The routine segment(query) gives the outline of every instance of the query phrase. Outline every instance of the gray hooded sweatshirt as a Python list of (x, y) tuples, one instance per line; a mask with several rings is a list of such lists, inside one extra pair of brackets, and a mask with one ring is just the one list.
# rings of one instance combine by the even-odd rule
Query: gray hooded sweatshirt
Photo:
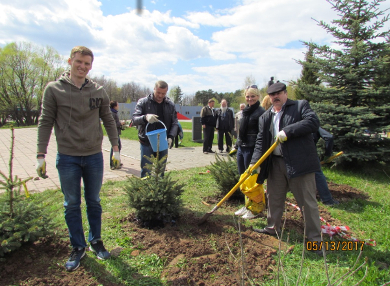
[(118, 145), (118, 135), (115, 123), (109, 107), (109, 99), (103, 87), (89, 79), (81, 89), (80, 89), (72, 83), (69, 76), (69, 72), (65, 72), (57, 81), (51, 82), (45, 88), (43, 96), (42, 113), (38, 125), (38, 142), (37, 149), (38, 153), (47, 153), (47, 148), (53, 126), (54, 124), (57, 144), (58, 152), (62, 154), (74, 156), (87, 156), (102, 152), (102, 146), (103, 134), (100, 119), (101, 117), (112, 146)]

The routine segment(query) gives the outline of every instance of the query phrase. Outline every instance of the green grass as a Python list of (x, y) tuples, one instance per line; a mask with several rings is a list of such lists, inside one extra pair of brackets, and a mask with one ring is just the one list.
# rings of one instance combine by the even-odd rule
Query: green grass
[(183, 130), (192, 130), (192, 122), (186, 121), (184, 122), (180, 121), (180, 123), (182, 127)]
[[(192, 141), (192, 132), (184, 132), (184, 136), (182, 141), (179, 147), (199, 147), (203, 146), (203, 143), (199, 143)], [(132, 128), (127, 128), (124, 130), (122, 130), (120, 137), (125, 139), (134, 140), (138, 141), (138, 130), (134, 127), (130, 127)], [(192, 130), (192, 122), (182, 122), (191, 128), (187, 128), (191, 130)], [(215, 134), (213, 142), (214, 145), (217, 145), (217, 135)], [(103, 134), (106, 136), (107, 134), (103, 125), (102, 126), (103, 130)], [(182, 125), (183, 129), (184, 129), (183, 123)]]
[(29, 128), (37, 127), (37, 125), (21, 126), (17, 126), (15, 122), (7, 122), (6, 124), (0, 127), (2, 129), (10, 129), (12, 125), (14, 129)]
[[(333, 208), (327, 207), (332, 216), (351, 228), (354, 234), (361, 239), (371, 238), (376, 240), (377, 246), (373, 247), (365, 246), (358, 266), (367, 258), (367, 275), (361, 285), (382, 285), (390, 280), (390, 275), (388, 269), (390, 261), (390, 241), (388, 228), (390, 219), (390, 211), (389, 190), (390, 179), (385, 172), (390, 173), (383, 167), (367, 167), (368, 171), (361, 170), (357, 172), (334, 169), (323, 169), (329, 180), (339, 184), (347, 184), (360, 190), (370, 196), (369, 200), (351, 199), (347, 202)], [(103, 217), (102, 236), (108, 249), (119, 247), (124, 248), (119, 256), (106, 261), (97, 260), (90, 254), (82, 263), (94, 277), (98, 278), (102, 275), (113, 284), (140, 285), (167, 285), (159, 278), (166, 262), (155, 254), (132, 256), (131, 252), (138, 249), (142, 249), (143, 245), (134, 245), (132, 241), (133, 230), (123, 229), (120, 220), (133, 211), (128, 207), (126, 193), (122, 190), (127, 181), (106, 182), (102, 188), (101, 194), (103, 210)], [(211, 210), (213, 206), (205, 206), (201, 201), (208, 197), (215, 198), (218, 191), (216, 183), (210, 174), (204, 174), (208, 167), (171, 172), (174, 178), (185, 184), (185, 190), (182, 196), (184, 204), (183, 212), (192, 212), (195, 216), (200, 217)], [(281, 284), (295, 285), (299, 275), (301, 262), (302, 236), (291, 231), (289, 241), (295, 247), (292, 253), (286, 255), (282, 254), (282, 258), (284, 272), (279, 272)], [(305, 255), (300, 285), (313, 285), (327, 285), (323, 260), (310, 253)], [(63, 216), (62, 193), (57, 190), (49, 190), (42, 193), (34, 194), (33, 198), (37, 203), (41, 202), (47, 209), (48, 214), (52, 215), (59, 230), (66, 228)], [(331, 281), (347, 272), (354, 264), (358, 255), (358, 251), (343, 252), (337, 251), (327, 253), (328, 268)], [(209, 220), (220, 218), (224, 220), (232, 220), (232, 212), (240, 206), (225, 204), (212, 215)], [(364, 268), (351, 275), (342, 285), (353, 285), (364, 277)], [(246, 226), (264, 227), (266, 223), (266, 217), (244, 222)], [(276, 280), (267, 280), (261, 285), (277, 285)], [(84, 229), (88, 229), (87, 220), (83, 209)], [(277, 265), (274, 265), (274, 274), (277, 278)], [(214, 243), (216, 239), (210, 238), (210, 245)], [(230, 228), (227, 232), (237, 231)], [(329, 237), (325, 236), (325, 241), (329, 241)], [(64, 261), (57, 261), (61, 266)], [(284, 281), (282, 273), (286, 276)]]

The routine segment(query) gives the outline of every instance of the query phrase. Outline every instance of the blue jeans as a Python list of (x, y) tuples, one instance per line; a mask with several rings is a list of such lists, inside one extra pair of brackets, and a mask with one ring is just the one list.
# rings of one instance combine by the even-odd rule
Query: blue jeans
[(82, 222), (82, 218), (80, 205), (81, 203), (81, 178), (83, 179), (84, 185), (84, 196), (86, 204), (87, 217), (89, 222), (89, 232), (88, 241), (93, 242), (101, 239), (101, 221), (102, 209), (99, 195), (102, 184), (103, 174), (103, 157), (102, 152), (96, 154), (87, 156), (71, 156), (59, 153), (57, 154), (56, 165), (58, 170), (61, 187), (64, 196), (65, 218), (68, 227), (71, 244), (74, 247), (87, 247), (85, 239)]
[(322, 171), (323, 170), (316, 172), (315, 171), (315, 175), (316, 187), (318, 192), (321, 200), (324, 203), (329, 202), (333, 200), (333, 198), (329, 190), (327, 183), (326, 178)]
[[(157, 152), (153, 152), (153, 150), (151, 146), (149, 145), (140, 144), (141, 156), (141, 178), (148, 176), (150, 171), (144, 168), (146, 165), (151, 163), (148, 159), (144, 158), (145, 155), (149, 157), (153, 154), (156, 158), (157, 154)], [(161, 158), (166, 155), (168, 154), (168, 149), (161, 151), (159, 151), (159, 158)], [(162, 173), (162, 177), (163, 175), (165, 173)], [(166, 159), (165, 162), (166, 164)]]
[(254, 147), (238, 147), (237, 155), (237, 159), (238, 171), (240, 175), (244, 173), (247, 169), (249, 167), (254, 150)]

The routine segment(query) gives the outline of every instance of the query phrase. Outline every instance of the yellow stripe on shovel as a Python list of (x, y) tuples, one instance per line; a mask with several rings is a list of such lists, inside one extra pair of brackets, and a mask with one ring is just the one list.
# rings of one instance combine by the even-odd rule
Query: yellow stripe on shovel
[(321, 161), (321, 165), (328, 163), (329, 163), (334, 159), (338, 157), (343, 154), (343, 151), (341, 151), (335, 155), (330, 157), (326, 160), (325, 161)]
[(256, 170), (264, 161), (268, 156), (272, 153), (279, 143), (278, 139), (263, 155), (256, 163), (252, 168), (248, 168), (237, 184), (233, 187), (217, 205), (209, 212), (204, 215), (199, 222), (198, 225), (202, 224), (220, 207), (240, 186), (251, 174), (253, 170)]

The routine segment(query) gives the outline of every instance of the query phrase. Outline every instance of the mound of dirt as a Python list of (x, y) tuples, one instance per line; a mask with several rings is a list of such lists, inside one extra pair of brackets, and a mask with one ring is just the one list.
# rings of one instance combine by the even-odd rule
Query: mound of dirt
[[(241, 280), (255, 279), (259, 283), (265, 279), (272, 279), (275, 262), (273, 257), (277, 252), (279, 241), (274, 237), (256, 233), (241, 225), (238, 232), (237, 226), (218, 219), (217, 213), (203, 225), (198, 225), (199, 219), (189, 215), (182, 215), (174, 226), (168, 225), (159, 229), (147, 229), (139, 226), (132, 213), (121, 220), (121, 227), (132, 239), (133, 245), (142, 245), (130, 254), (134, 256), (153, 253), (164, 259), (166, 264), (160, 278), (167, 280), (173, 285), (240, 285)], [(35, 243), (26, 244), (18, 250), (8, 255), (0, 261), (0, 285), (109, 285), (122, 285), (119, 283), (111, 284), (106, 278), (110, 275), (104, 268), (101, 275), (97, 280), (83, 264), (74, 272), (66, 272), (64, 266), (70, 252), (66, 229), (58, 235), (63, 238), (45, 238)], [(342, 203), (355, 198), (369, 199), (364, 193), (348, 186), (329, 183), (329, 187), (334, 198), (338, 199)], [(286, 213), (286, 229), (294, 229), (303, 234), (303, 221), (298, 210), (288, 205)], [(332, 225), (342, 225), (342, 223), (331, 217), (325, 208), (320, 208), (320, 215)], [(289, 246), (282, 242), (282, 249), (287, 250)], [(121, 252), (119, 247), (112, 252)], [(142, 279), (136, 275), (134, 279)], [(245, 270), (244, 276), (241, 269)], [(293, 199), (289, 202), (295, 203)], [(96, 259), (88, 257), (86, 259)]]

